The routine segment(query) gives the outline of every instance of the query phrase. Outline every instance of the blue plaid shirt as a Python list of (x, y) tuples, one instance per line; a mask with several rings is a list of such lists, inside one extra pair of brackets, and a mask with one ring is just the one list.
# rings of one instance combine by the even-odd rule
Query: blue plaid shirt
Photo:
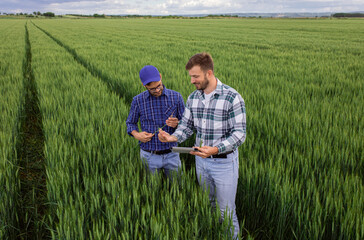
[[(153, 133), (166, 124), (166, 120), (172, 115), (180, 120), (181, 119), (185, 108), (183, 99), (180, 93), (166, 88), (164, 86), (162, 96), (156, 97), (152, 96), (149, 91), (145, 91), (134, 97), (130, 109), (129, 115), (126, 121), (127, 129), (127, 133), (132, 137), (131, 133), (134, 129), (139, 132), (138, 123), (140, 119), (141, 130), (149, 133)], [(139, 141), (140, 149), (152, 151), (157, 151), (169, 149), (177, 145), (177, 143), (163, 143), (158, 140), (158, 131), (149, 142), (143, 143)], [(171, 134), (174, 133), (175, 129), (166, 125), (163, 130)]]

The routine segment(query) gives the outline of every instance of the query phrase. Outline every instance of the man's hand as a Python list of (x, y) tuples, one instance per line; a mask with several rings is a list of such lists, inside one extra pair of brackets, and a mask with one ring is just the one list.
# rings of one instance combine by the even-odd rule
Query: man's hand
[(170, 117), (166, 120), (166, 124), (171, 127), (174, 128), (176, 128), (177, 127), (179, 122), (178, 120), (179, 119), (174, 117)]
[(218, 154), (218, 148), (216, 147), (204, 146), (202, 147), (194, 147), (194, 148), (199, 151), (191, 151), (190, 154), (199, 156), (203, 158), (206, 158), (212, 156), (210, 155), (214, 155)]
[(144, 143), (145, 143), (151, 140), (151, 139), (154, 135), (154, 134), (143, 131), (144, 132), (138, 132), (134, 130), (130, 133), (138, 140)]
[(158, 137), (161, 142), (177, 142), (178, 139), (176, 138), (178, 137), (172, 136), (168, 133), (164, 131), (161, 128), (159, 131)]

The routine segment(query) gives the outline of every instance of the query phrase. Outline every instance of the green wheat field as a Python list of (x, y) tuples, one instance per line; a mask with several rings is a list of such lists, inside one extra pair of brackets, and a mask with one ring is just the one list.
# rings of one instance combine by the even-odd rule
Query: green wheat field
[[(364, 239), (364, 19), (155, 19), (0, 19), (0, 239), (175, 239), (230, 239), (228, 228), (231, 223), (228, 218), (221, 223), (219, 209), (211, 209), (207, 194), (202, 192), (197, 183), (193, 157), (181, 154), (183, 173), (179, 181), (170, 182), (160, 174), (153, 176), (147, 174), (140, 162), (138, 142), (127, 135), (125, 123), (133, 96), (145, 90), (139, 81), (139, 69), (150, 63), (159, 69), (166, 87), (180, 92), (185, 101), (194, 88), (184, 67), (191, 55), (205, 51), (211, 53), (215, 63), (215, 75), (223, 82), (236, 89), (245, 100), (247, 115), (247, 139), (239, 149), (239, 180), (236, 201), (241, 239)], [(192, 139), (183, 145), (194, 144)], [(37, 128), (34, 134), (28, 133)]]

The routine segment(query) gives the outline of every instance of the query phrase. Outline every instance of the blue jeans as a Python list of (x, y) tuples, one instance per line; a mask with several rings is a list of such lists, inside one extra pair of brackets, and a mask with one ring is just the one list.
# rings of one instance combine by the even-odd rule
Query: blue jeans
[(165, 174), (170, 178), (171, 178), (173, 174), (172, 173), (173, 171), (177, 173), (180, 167), (181, 167), (181, 163), (179, 155), (179, 153), (172, 152), (170, 153), (159, 155), (148, 152), (141, 149), (140, 152), (140, 156), (144, 165), (147, 170), (148, 168), (150, 172), (154, 174), (157, 171), (161, 171), (159, 170), (164, 169)]
[(213, 207), (216, 207), (215, 200), (216, 200), (219, 206), (221, 213), (222, 220), (224, 217), (225, 210), (227, 216), (231, 216), (233, 221), (234, 231), (234, 238), (238, 237), (239, 229), (239, 224), (236, 212), (235, 200), (236, 196), (238, 180), (238, 173), (239, 165), (238, 154), (238, 150), (236, 150), (232, 153), (227, 155), (227, 159), (221, 158), (202, 158), (196, 155), (196, 172), (200, 186), (202, 187), (204, 191), (209, 189), (209, 198), (211, 203)]

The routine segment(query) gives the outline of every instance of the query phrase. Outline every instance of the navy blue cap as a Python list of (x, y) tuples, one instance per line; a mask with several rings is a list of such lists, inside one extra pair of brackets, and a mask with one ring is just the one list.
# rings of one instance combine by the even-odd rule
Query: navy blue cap
[(139, 74), (141, 82), (142, 82), (144, 86), (151, 82), (157, 82), (161, 80), (160, 78), (160, 74), (157, 68), (151, 65), (146, 65), (141, 69)]

